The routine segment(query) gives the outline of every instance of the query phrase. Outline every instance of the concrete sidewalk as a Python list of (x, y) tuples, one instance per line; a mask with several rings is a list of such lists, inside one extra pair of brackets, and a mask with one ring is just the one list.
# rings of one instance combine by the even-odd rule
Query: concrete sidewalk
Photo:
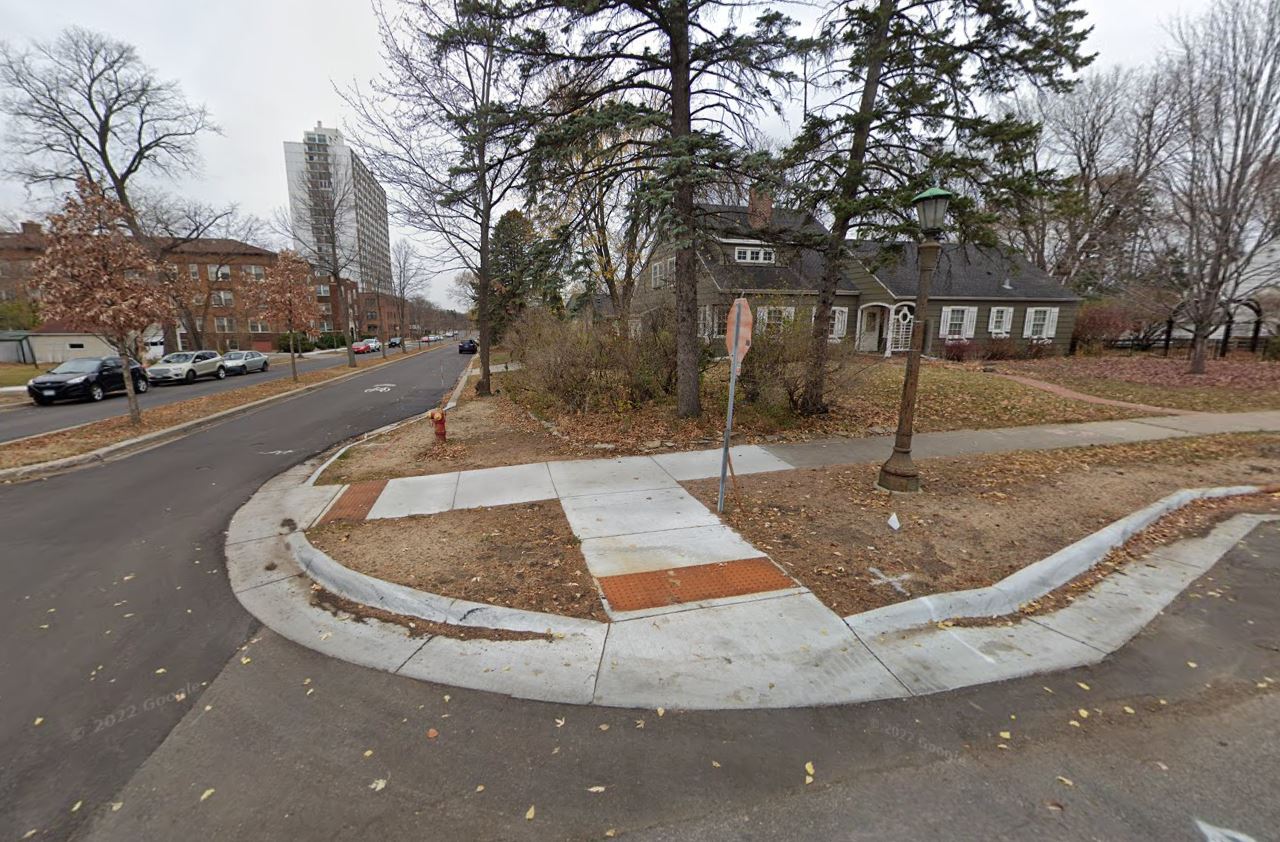
[[(235, 518), (227, 538), (229, 572), (241, 601), (266, 624), (297, 641), (359, 663), (432, 680), (526, 697), (619, 706), (773, 707), (854, 702), (931, 692), (1096, 661), (1125, 641), (1257, 521), (1245, 517), (1200, 542), (1194, 563), (1158, 558), (1144, 573), (1046, 619), (1009, 628), (921, 629), (858, 615), (842, 619), (680, 486), (680, 482), (718, 475), (719, 451), (696, 452), (530, 464), (337, 486), (313, 486), (298, 469), (271, 482)], [(296, 529), (327, 520), (394, 519), (448, 510), (555, 499), (562, 505), (612, 622), (599, 623), (449, 599), (382, 582), (349, 570), (311, 547)], [(1190, 416), (918, 435), (915, 452), (922, 458), (1155, 440), (1211, 433), (1280, 430), (1280, 412)], [(552, 632), (553, 642), (395, 639), (397, 632), (338, 623), (305, 603), (309, 580), (364, 604), (444, 623)], [(890, 438), (733, 448), (736, 471), (743, 474), (881, 461), (889, 451)], [(1090, 565), (1123, 539), (1118, 522), (1079, 556)], [(1085, 633), (1100, 615), (1108, 620), (1108, 634), (1099, 639)], [(341, 642), (317, 647), (316, 637), (325, 640), (341, 632)], [(1135, 530), (1159, 515), (1141, 515)]]

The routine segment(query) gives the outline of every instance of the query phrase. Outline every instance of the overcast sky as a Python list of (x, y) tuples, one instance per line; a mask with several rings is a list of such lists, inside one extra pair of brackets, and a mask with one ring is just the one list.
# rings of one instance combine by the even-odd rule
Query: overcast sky
[[(214, 3), (171, 2), (160, 7), (152, 0), (0, 0), (0, 37), (16, 42), (50, 38), (66, 25), (79, 24), (134, 44), (145, 62), (157, 69), (163, 78), (179, 80), (189, 100), (206, 103), (224, 133), (202, 141), (203, 173), (178, 187), (190, 195), (211, 202), (236, 202), (245, 211), (267, 218), (287, 200), (282, 140), (300, 140), (302, 132), (318, 120), (339, 128), (347, 114), (333, 87), (377, 74), (380, 62), (376, 25), (368, 4), (359, 0), (224, 0)], [(1094, 31), (1087, 48), (1100, 54), (1095, 65), (1139, 64), (1156, 56), (1165, 40), (1165, 26), (1179, 12), (1195, 13), (1207, 6), (1209, 0), (1084, 0)], [(0, 181), (0, 216), (21, 216), (29, 204), (21, 188), (11, 181)], [(434, 278), (430, 297), (448, 304), (446, 278)], [(411, 233), (393, 228), (392, 237)]]

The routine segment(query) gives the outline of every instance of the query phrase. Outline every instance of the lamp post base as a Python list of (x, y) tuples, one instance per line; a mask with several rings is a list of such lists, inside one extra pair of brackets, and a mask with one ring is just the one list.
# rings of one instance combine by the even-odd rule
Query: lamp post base
[(909, 451), (902, 451), (895, 449), (893, 453), (881, 468), (876, 485), (880, 489), (892, 492), (903, 493), (916, 493), (920, 491), (920, 481), (918, 473), (912, 461)]

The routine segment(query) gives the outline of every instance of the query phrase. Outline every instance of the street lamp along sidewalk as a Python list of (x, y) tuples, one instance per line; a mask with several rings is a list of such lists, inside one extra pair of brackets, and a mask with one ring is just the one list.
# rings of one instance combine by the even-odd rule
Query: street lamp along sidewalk
[(882, 467), (876, 484), (878, 488), (893, 492), (913, 493), (920, 490), (919, 474), (911, 458), (912, 437), (921, 357), (928, 327), (925, 320), (931, 283), (941, 247), (940, 240), (948, 205), (954, 194), (942, 188), (935, 187), (924, 191), (911, 200), (924, 236), (918, 247), (919, 279), (910, 349), (908, 354), (896, 435), (892, 454)]

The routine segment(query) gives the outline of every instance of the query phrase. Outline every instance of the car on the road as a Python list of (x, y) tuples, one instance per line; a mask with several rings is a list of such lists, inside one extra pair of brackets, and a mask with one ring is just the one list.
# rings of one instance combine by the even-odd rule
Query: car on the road
[[(72, 399), (100, 401), (110, 392), (125, 390), (124, 367), (120, 357), (116, 356), (100, 357), (81, 357), (68, 360), (47, 372), (28, 381), (27, 392), (37, 405), (49, 405), (59, 400)], [(142, 393), (148, 391), (148, 382), (145, 370), (138, 362), (130, 360), (130, 368), (135, 392)]]
[(458, 343), (459, 354), (474, 354), (478, 352), (478, 344), (476, 340), (472, 339), (465, 339)]
[(388, 341), (388, 347), (394, 348), (401, 347), (403, 343), (402, 337), (391, 337)]
[(190, 383), (201, 377), (213, 377), (222, 381), (228, 374), (222, 357), (217, 351), (207, 350), (194, 351), (178, 352), (166, 355), (158, 362), (147, 369), (147, 377), (152, 385), (177, 382)]
[(371, 353), (377, 350), (379, 346), (376, 344), (376, 340), (360, 340), (352, 345), (352, 349), (355, 354)]
[(223, 356), (224, 365), (228, 375), (238, 374), (242, 375), (255, 371), (266, 372), (270, 364), (267, 356), (257, 351), (236, 351), (229, 352)]

